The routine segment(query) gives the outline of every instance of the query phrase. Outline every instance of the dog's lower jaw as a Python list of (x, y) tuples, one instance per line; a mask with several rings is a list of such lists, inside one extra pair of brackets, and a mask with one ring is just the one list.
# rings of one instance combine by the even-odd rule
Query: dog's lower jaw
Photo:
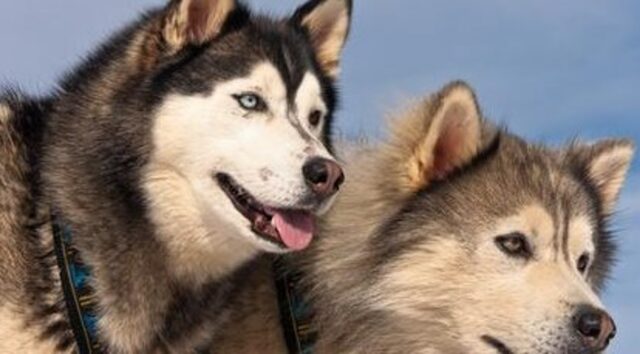
[[(203, 216), (202, 202), (195, 195), (191, 184), (181, 176), (168, 169), (148, 169), (146, 176), (145, 190), (150, 199), (148, 214), (158, 239), (165, 247), (170, 271), (175, 279), (194, 285), (215, 281), (227, 275), (257, 255), (260, 250), (241, 234), (237, 226), (228, 224), (213, 211)], [(251, 233), (248, 225), (245, 233)], [(234, 209), (228, 213), (237, 213)], [(220, 190), (221, 198), (225, 198)]]
[(209, 237), (213, 238), (210, 249), (204, 249), (196, 247), (189, 247), (189, 249), (171, 250), (171, 269), (176, 279), (195, 285), (201, 285), (212, 281), (216, 281), (228, 275), (257, 256), (261, 252), (258, 248), (246, 241), (242, 239), (242, 236), (219, 235), (213, 236), (204, 232), (201, 237)]

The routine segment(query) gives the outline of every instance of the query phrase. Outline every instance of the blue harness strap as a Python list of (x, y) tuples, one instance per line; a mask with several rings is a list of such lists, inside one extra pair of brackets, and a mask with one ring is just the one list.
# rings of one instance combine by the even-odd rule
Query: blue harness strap
[(80, 354), (100, 354), (104, 352), (98, 341), (97, 330), (96, 300), (90, 282), (91, 269), (82, 262), (77, 251), (72, 244), (72, 232), (69, 226), (58, 217), (53, 214), (52, 218), (54, 245), (68, 316)]
[(305, 300), (299, 290), (300, 274), (290, 272), (286, 269), (283, 260), (279, 259), (274, 262), (275, 278), (280, 316), (281, 323), (287, 346), (290, 354), (313, 354), (317, 336), (317, 332), (314, 324), (314, 315), (313, 310)]
[[(80, 354), (103, 354), (106, 350), (99, 344), (97, 326), (97, 303), (90, 280), (91, 276), (90, 268), (83, 263), (78, 252), (73, 246), (72, 238), (73, 234), (71, 228), (54, 214), (52, 218), (54, 245), (68, 316)], [(312, 308), (305, 301), (299, 290), (300, 274), (288, 271), (281, 258), (274, 262), (275, 278), (281, 322), (289, 353), (294, 354), (313, 354), (317, 335), (317, 331), (313, 324), (314, 316)]]

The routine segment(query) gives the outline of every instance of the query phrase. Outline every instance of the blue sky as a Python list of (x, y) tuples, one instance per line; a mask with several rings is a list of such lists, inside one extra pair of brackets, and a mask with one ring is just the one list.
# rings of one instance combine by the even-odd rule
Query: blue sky
[[(345, 134), (356, 135), (362, 133), (379, 135), (384, 133), (383, 115), (407, 98), (430, 93), (452, 79), (464, 79), (476, 88), (486, 115), (509, 126), (512, 131), (529, 138), (555, 144), (577, 136), (588, 139), (610, 136), (625, 136), (640, 141), (640, 3), (636, 0), (567, 0), (563, 1), (539, 0), (528, 2), (505, 0), (466, 1), (380, 0), (356, 0), (354, 26), (343, 67), (344, 105), (339, 117), (339, 127)], [(0, 81), (18, 83), (31, 92), (46, 92), (64, 70), (69, 68), (101, 39), (150, 4), (160, 4), (163, 0), (117, 0), (103, 1), (67, 0), (63, 3), (40, 0), (0, 1)], [(640, 227), (640, 165), (636, 159), (620, 204), (620, 212), (615, 220), (621, 246), (620, 262), (604, 298), (617, 320), (619, 333), (611, 353), (636, 353), (640, 321), (640, 239), (636, 232)], [(290, 10), (301, 1), (285, 0), (253, 0), (253, 4), (276, 13)]]

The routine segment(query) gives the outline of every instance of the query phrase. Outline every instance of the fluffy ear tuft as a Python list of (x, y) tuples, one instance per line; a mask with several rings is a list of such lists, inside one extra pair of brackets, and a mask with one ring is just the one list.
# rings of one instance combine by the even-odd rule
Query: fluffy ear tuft
[(588, 147), (580, 149), (578, 153), (580, 157), (581, 163), (586, 172), (587, 177), (594, 186), (602, 204), (603, 211), (608, 214), (613, 212), (620, 192), (622, 188), (634, 154), (634, 146), (632, 142), (628, 140), (614, 140), (605, 140)]
[(327, 75), (335, 79), (339, 73), (339, 67), (340, 57), (349, 32), (351, 19), (352, 0), (311, 0), (297, 10), (293, 17), (293, 21), (299, 26), (304, 29), (309, 36), (316, 54), (316, 57), (321, 67)]
[(411, 192), (421, 189), (433, 181), (445, 178), (456, 169), (470, 162), (477, 154), (482, 142), (482, 116), (473, 91), (469, 86), (461, 82), (455, 82), (448, 85), (435, 96), (430, 98), (412, 110), (400, 120), (396, 122), (393, 138), (391, 142), (394, 148), (394, 163), (399, 171), (405, 191)]
[(169, 5), (167, 14), (164, 21), (163, 36), (165, 41), (172, 50), (176, 51), (188, 45), (201, 45), (215, 38), (220, 32), (229, 15), (236, 7), (236, 0), (173, 0)]

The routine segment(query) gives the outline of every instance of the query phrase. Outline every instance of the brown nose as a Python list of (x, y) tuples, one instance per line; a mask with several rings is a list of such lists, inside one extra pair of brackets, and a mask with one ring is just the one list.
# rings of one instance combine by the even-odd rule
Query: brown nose
[(315, 194), (322, 198), (328, 198), (338, 191), (344, 180), (344, 175), (340, 166), (335, 162), (331, 160), (323, 158), (313, 158), (303, 165), (303, 175), (307, 183), (311, 188)]
[(611, 340), (615, 337), (616, 331), (616, 327), (614, 321), (606, 312), (587, 305), (580, 307), (575, 317), (575, 326), (584, 343), (588, 349), (596, 350), (600, 351), (605, 349), (609, 344)]

